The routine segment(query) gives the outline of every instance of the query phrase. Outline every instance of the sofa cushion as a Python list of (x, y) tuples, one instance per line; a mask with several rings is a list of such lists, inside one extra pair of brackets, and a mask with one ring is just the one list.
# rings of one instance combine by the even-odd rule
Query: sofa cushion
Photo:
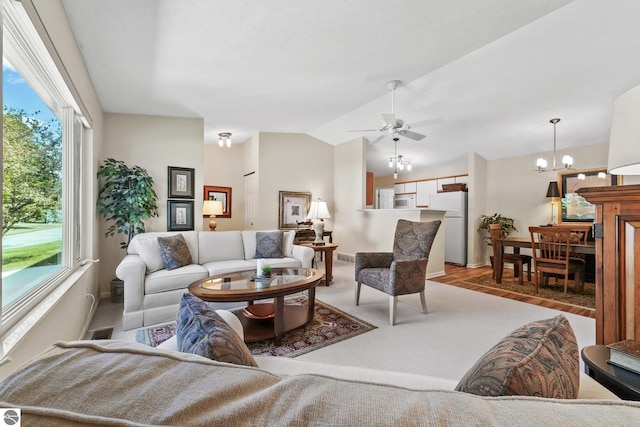
[(154, 237), (149, 239), (139, 238), (132, 243), (136, 246), (137, 253), (144, 262), (146, 266), (147, 273), (149, 273), (160, 270), (165, 268), (160, 251), (157, 239), (158, 238)]
[(241, 365), (258, 366), (243, 340), (223, 319), (202, 300), (193, 295), (185, 293), (181, 300), (176, 320), (176, 334), (179, 351), (197, 354), (213, 360)]
[(212, 232), (199, 232), (199, 245), (200, 255), (198, 263), (203, 265), (209, 262), (218, 261), (237, 260), (241, 260), (245, 259), (245, 255), (242, 235), (240, 231), (218, 231)]
[(282, 258), (283, 256), (282, 250), (283, 236), (282, 231), (260, 232), (256, 232), (256, 249), (254, 258)]
[(158, 237), (157, 239), (160, 252), (165, 269), (171, 270), (188, 265), (193, 263), (193, 261), (190, 250), (182, 234), (175, 235), (177, 236)]
[[(256, 251), (256, 234), (259, 232), (255, 230), (242, 230), (242, 237), (244, 248), (245, 260), (254, 259)], [(287, 231), (283, 231), (282, 250), (283, 257), (293, 257), (293, 244), (296, 234), (295, 230), (289, 230)], [(282, 230), (262, 230), (262, 232), (280, 231)]]
[(564, 315), (559, 315), (554, 318), (532, 322), (515, 330), (492, 348), (470, 369), (456, 386), (456, 390), (484, 396), (525, 395), (539, 397), (573, 399), (577, 397), (579, 386), (579, 370), (578, 347), (572, 328)]

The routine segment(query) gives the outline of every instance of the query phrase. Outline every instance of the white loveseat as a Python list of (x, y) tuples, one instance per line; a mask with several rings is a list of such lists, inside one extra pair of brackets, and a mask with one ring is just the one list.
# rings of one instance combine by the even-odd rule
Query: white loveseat
[[(123, 329), (127, 330), (175, 320), (181, 296), (190, 284), (197, 280), (214, 275), (256, 269), (256, 230), (211, 232), (207, 231), (166, 232), (153, 232), (138, 234), (132, 240), (127, 250), (127, 254), (117, 267), (116, 272), (117, 277), (124, 281), (124, 296)], [(162, 262), (157, 238), (182, 234), (190, 250), (193, 264), (188, 265), (171, 270), (166, 270)], [(295, 230), (283, 232), (283, 258), (269, 258), (267, 264), (273, 267), (311, 267), (314, 254), (313, 249), (293, 244)], [(242, 307), (242, 303), (219, 303), (216, 308)]]

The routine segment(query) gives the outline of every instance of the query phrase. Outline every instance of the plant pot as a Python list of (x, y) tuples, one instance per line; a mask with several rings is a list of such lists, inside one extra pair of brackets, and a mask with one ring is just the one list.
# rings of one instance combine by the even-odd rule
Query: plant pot
[(124, 282), (118, 278), (111, 280), (110, 285), (111, 283), (111, 302), (116, 303), (120, 303), (124, 302)]

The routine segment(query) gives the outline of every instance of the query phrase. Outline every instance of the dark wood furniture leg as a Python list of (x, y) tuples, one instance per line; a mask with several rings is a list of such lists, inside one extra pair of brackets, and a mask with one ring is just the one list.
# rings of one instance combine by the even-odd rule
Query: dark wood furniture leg
[(282, 340), (282, 336), (284, 332), (284, 296), (275, 297), (275, 312), (273, 321), (274, 325), (275, 344), (280, 345)]

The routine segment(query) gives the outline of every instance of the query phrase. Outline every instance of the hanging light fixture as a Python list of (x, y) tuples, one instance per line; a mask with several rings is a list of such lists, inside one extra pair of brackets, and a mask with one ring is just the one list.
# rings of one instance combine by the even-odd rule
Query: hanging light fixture
[(230, 138), (232, 134), (229, 132), (221, 132), (223, 133), (219, 133), (219, 146), (222, 147), (226, 145), (229, 149), (231, 145), (231, 140)]
[(407, 171), (411, 171), (412, 167), (411, 165), (411, 161), (407, 160), (403, 160), (403, 155), (397, 155), (397, 141), (400, 139), (396, 137), (393, 138), (394, 144), (394, 157), (390, 157), (389, 164), (389, 168), (394, 167), (394, 179), (397, 179), (397, 172), (398, 170), (402, 171), (406, 168)]
[[(557, 123), (562, 119), (558, 118), (555, 118), (550, 120), (554, 127), (554, 138), (552, 166), (552, 170), (554, 171), (572, 169), (573, 162), (573, 158), (568, 155), (563, 156), (562, 161), (563, 167), (559, 168), (556, 168), (556, 127)], [(545, 158), (538, 158), (536, 164), (538, 172), (546, 172), (548, 163)]]

